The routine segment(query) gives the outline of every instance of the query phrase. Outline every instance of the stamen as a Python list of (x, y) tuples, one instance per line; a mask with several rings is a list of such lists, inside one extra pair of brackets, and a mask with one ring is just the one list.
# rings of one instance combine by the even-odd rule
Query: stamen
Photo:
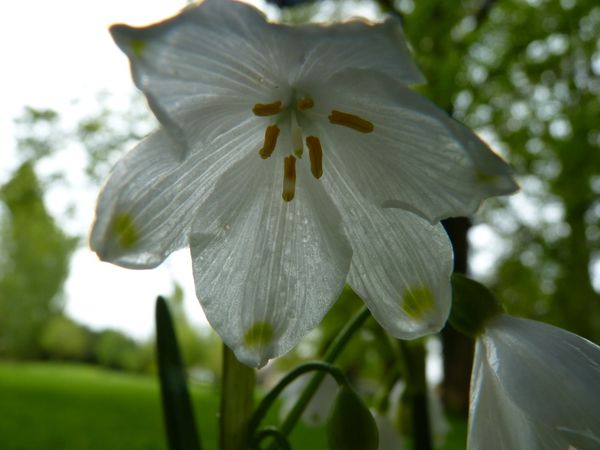
[(255, 104), (252, 110), (255, 115), (263, 117), (264, 116), (268, 116), (275, 115), (281, 112), (282, 108), (282, 101), (276, 101), (268, 104), (261, 104), (259, 103)]
[(269, 158), (275, 149), (278, 137), (280, 130), (277, 125), (271, 125), (266, 128), (263, 147), (259, 150), (259, 154), (263, 160)]
[(296, 159), (292, 154), (284, 158), (284, 171), (283, 190), (282, 197), (285, 202), (289, 202), (294, 198), (295, 190), (296, 172), (295, 167)]
[(303, 98), (298, 100), (297, 103), (297, 108), (302, 111), (305, 110), (312, 108), (314, 105), (314, 101), (309, 97), (305, 97)]
[(323, 174), (322, 160), (323, 156), (322, 149), (319, 138), (312, 136), (308, 136), (306, 139), (306, 143), (309, 150), (309, 155), (311, 168), (311, 172), (315, 178), (319, 179)]
[(372, 123), (356, 115), (346, 113), (335, 110), (332, 111), (328, 118), (330, 123), (343, 126), (348, 127), (360, 132), (365, 133), (369, 133), (373, 131), (374, 127)]

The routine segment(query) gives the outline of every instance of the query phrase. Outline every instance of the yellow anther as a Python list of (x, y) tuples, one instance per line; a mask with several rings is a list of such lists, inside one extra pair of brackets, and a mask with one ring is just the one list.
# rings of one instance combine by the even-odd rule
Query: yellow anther
[(269, 158), (275, 149), (278, 137), (280, 130), (277, 125), (271, 125), (266, 128), (263, 147), (259, 150), (259, 154), (263, 160)]
[(372, 123), (356, 115), (346, 113), (335, 110), (334, 109), (328, 117), (330, 123), (343, 126), (348, 127), (360, 132), (365, 133), (369, 133), (373, 131), (374, 127)]
[(317, 137), (313, 136), (308, 136), (306, 139), (306, 144), (309, 150), (309, 156), (310, 160), (311, 172), (315, 178), (319, 179), (323, 174), (322, 160), (323, 156), (322, 149), (320, 141)]
[(282, 101), (277, 101), (272, 103), (266, 104), (261, 104), (259, 103), (255, 104), (252, 110), (255, 115), (263, 117), (264, 116), (268, 116), (275, 115), (281, 112), (282, 108)]
[(296, 159), (292, 154), (284, 158), (284, 168), (283, 191), (282, 196), (283, 200), (287, 202), (291, 201), (294, 197), (295, 193), (296, 169), (295, 167)]
[(312, 108), (314, 106), (314, 102), (311, 98), (307, 97), (298, 100), (297, 103), (297, 108), (302, 111), (305, 110)]

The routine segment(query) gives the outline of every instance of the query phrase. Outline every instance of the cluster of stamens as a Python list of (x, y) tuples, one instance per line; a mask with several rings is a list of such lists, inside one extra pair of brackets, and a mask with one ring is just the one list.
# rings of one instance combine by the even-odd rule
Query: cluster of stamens
[[(308, 150), (310, 165), (310, 171), (317, 180), (323, 175), (323, 152), (319, 138), (315, 136), (307, 136), (303, 142), (302, 130), (297, 122), (295, 112), (291, 112), (291, 127), (292, 153), (284, 158), (283, 190), (282, 197), (284, 201), (289, 202), (294, 198), (296, 177), (296, 160), (302, 158), (305, 144)], [(333, 109), (328, 117), (330, 124), (344, 126), (363, 133), (371, 133), (375, 128), (372, 123), (358, 116)], [(280, 130), (278, 124), (274, 123), (266, 127), (263, 146), (258, 153), (262, 159), (267, 159), (272, 155), (276, 148)], [(274, 102), (263, 104), (259, 103), (255, 104), (252, 110), (255, 115), (261, 117), (277, 116), (285, 110), (281, 101)], [(302, 97), (295, 102), (295, 110), (301, 112), (314, 108), (314, 101), (309, 97)]]

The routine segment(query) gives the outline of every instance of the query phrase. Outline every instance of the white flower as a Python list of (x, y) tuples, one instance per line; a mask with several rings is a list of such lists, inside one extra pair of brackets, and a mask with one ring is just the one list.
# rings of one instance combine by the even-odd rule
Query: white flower
[(503, 314), (493, 318), (486, 324), (484, 333), (476, 339), (475, 359), (471, 384), (471, 398), (468, 445), (468, 450), (588, 450), (600, 448), (600, 348), (587, 340), (561, 329), (535, 321), (515, 318)]
[(357, 21), (325, 27), (311, 25), (294, 27), (271, 24), (251, 6), (227, 0), (208, 0), (164, 22), (141, 29), (117, 24), (111, 31), (117, 43), (131, 60), (133, 77), (162, 126), (117, 164), (100, 196), (90, 244), (102, 259), (133, 269), (158, 266), (172, 251), (190, 245), (197, 293), (209, 322), (242, 362), (255, 367), (291, 349), (319, 321), (338, 296), (347, 281), (364, 300), (377, 320), (395, 337), (414, 338), (438, 330), (446, 320), (450, 299), (451, 247), (438, 219), (473, 213), (484, 198), (516, 189), (507, 166), (468, 130), (404, 85), (423, 80), (410, 58), (397, 21), (369, 24)]

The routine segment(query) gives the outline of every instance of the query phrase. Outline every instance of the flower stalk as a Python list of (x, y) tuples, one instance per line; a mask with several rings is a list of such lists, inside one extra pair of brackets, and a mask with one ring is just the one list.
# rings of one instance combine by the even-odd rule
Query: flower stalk
[[(362, 307), (351, 319), (335, 338), (328, 348), (323, 357), (323, 361), (330, 364), (334, 362), (354, 334), (365, 322), (371, 316), (368, 308)], [(284, 435), (288, 435), (294, 427), (325, 377), (326, 372), (319, 371), (312, 378), (298, 400), (281, 425), (281, 430)]]
[(319, 361), (315, 361), (302, 364), (284, 376), (277, 384), (263, 399), (257, 408), (250, 422), (249, 428), (249, 432), (253, 434), (268, 411), (277, 398), (285, 388), (300, 376), (311, 371), (316, 371), (323, 376), (327, 374), (331, 375), (336, 381), (339, 387), (345, 386), (347, 383), (345, 376), (341, 370), (327, 363)]
[(246, 450), (248, 441), (248, 426), (253, 409), (254, 401), (255, 374), (254, 370), (239, 362), (232, 351), (223, 343), (223, 369), (220, 414), (220, 450)]

